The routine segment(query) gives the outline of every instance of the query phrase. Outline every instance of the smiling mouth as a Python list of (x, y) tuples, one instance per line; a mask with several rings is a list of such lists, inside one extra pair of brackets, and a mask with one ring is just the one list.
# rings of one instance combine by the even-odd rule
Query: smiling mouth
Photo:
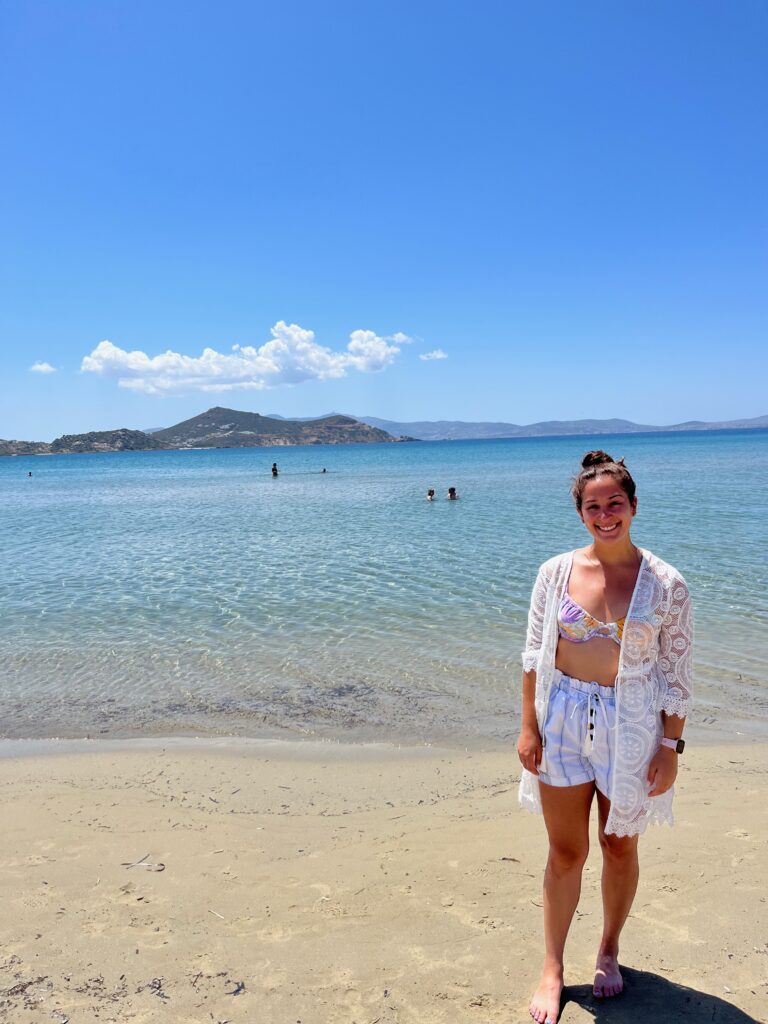
[(605, 527), (598, 525), (596, 525), (595, 529), (603, 533), (611, 533), (618, 530), (620, 523), (616, 523), (609, 527)]

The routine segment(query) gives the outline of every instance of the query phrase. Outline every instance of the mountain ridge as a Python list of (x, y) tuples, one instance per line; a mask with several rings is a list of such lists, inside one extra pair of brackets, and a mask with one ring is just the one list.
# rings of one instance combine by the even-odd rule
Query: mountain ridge
[(527, 425), (500, 422), (436, 421), (403, 422), (334, 413), (321, 417), (288, 419), (275, 414), (268, 416), (218, 407), (169, 427), (142, 431), (125, 428), (62, 436), (51, 442), (41, 442), (0, 439), (0, 456), (61, 454), (224, 447), (269, 447), (286, 445), (376, 443), (419, 440), (472, 440), (556, 436), (589, 436), (657, 432), (735, 429), (768, 429), (768, 415), (729, 421), (689, 421), (667, 426), (639, 424), (624, 419), (543, 421)]
[(155, 431), (152, 437), (174, 448), (205, 447), (256, 447), (298, 444), (378, 443), (396, 441), (388, 432), (348, 416), (337, 414), (311, 420), (286, 420), (214, 406), (205, 412), (166, 429)]
[(693, 421), (664, 426), (640, 424), (620, 418), (608, 419), (553, 420), (524, 425), (503, 422), (433, 421), (420, 421), (410, 422), (386, 420), (376, 417), (358, 416), (359, 420), (388, 431), (412, 436), (424, 441), (445, 440), (497, 439), (520, 437), (565, 436), (582, 436), (606, 434), (643, 433), (694, 430), (737, 429), (768, 429), (768, 415), (746, 419), (713, 422)]
[(156, 429), (151, 432), (124, 429), (63, 435), (50, 443), (9, 440), (0, 440), (0, 455), (40, 455), (109, 452), (132, 450), (174, 450), (196, 448), (248, 447), (270, 447), (288, 445), (301, 445), (398, 442), (411, 439), (391, 436), (388, 432), (350, 417), (337, 414), (305, 421), (276, 419), (256, 413), (213, 407), (205, 412), (167, 428)]

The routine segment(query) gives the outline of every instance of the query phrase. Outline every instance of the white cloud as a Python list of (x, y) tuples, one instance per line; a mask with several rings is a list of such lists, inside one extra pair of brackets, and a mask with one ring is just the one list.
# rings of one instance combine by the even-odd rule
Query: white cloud
[(352, 369), (364, 373), (379, 372), (391, 365), (400, 350), (400, 345), (413, 340), (402, 334), (380, 337), (372, 331), (358, 330), (352, 332), (345, 350), (335, 351), (316, 343), (314, 332), (280, 321), (271, 329), (272, 339), (259, 347), (233, 345), (230, 353), (221, 353), (206, 347), (200, 356), (194, 357), (171, 351), (152, 357), (141, 351), (125, 351), (106, 339), (82, 360), (81, 371), (117, 378), (119, 386), (154, 395), (177, 394), (194, 391), (221, 392), (240, 390), (262, 390), (286, 384), (291, 385), (310, 380), (339, 379)]
[(419, 355), (419, 358), (423, 361), (443, 360), (448, 358), (448, 356), (442, 349), (436, 349), (431, 352)]
[(51, 374), (57, 372), (56, 368), (47, 362), (37, 361), (28, 369), (32, 372), (43, 374)]

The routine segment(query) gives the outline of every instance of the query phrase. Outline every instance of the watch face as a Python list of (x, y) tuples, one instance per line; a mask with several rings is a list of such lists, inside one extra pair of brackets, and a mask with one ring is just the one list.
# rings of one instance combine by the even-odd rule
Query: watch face
[(679, 754), (683, 752), (685, 747), (685, 741), (679, 738), (676, 745), (676, 752)]

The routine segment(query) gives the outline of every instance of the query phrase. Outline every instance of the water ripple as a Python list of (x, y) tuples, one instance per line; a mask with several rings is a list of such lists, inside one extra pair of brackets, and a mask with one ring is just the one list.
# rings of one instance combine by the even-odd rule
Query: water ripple
[[(582, 438), (527, 441), (206, 452), (156, 453), (1, 460), (0, 701), (3, 734), (12, 736), (286, 731), (393, 738), (507, 741), (517, 722), (519, 659), (535, 566), (554, 552), (585, 542), (568, 497), (568, 477), (586, 443)], [(626, 455), (639, 483), (640, 502), (635, 539), (683, 569), (696, 599), (700, 720), (768, 729), (764, 681), (768, 650), (766, 567), (768, 433), (731, 433), (727, 435), (652, 435), (599, 441)], [(424, 502), (427, 485), (443, 496), (449, 483), (459, 487), (460, 502)], [(281, 463), (281, 477), (273, 482), (268, 471), (274, 457)], [(735, 474), (737, 465), (750, 465), (750, 474)]]

